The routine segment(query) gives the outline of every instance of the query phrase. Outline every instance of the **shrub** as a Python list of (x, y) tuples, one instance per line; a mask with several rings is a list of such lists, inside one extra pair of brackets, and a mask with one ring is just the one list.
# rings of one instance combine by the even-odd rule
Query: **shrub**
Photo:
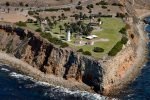
[(119, 31), (121, 34), (125, 34), (126, 36), (126, 28), (124, 27)]
[(91, 52), (87, 51), (84, 51), (82, 54), (91, 56), (92, 55)]
[(121, 40), (122, 44), (126, 44), (128, 42), (128, 38), (124, 36), (123, 36)]
[(110, 56), (114, 56), (119, 52), (122, 50), (123, 44), (120, 40), (119, 42), (117, 42), (115, 46), (109, 51), (108, 55)]
[(28, 11), (29, 16), (30, 15), (34, 15), (35, 12), (33, 11)]
[(57, 8), (51, 8), (49, 9), (45, 9), (45, 11), (51, 11), (49, 12), (61, 10)]
[(29, 23), (33, 23), (33, 20), (32, 19), (28, 19), (27, 22)]
[(118, 3), (114, 3), (111, 5), (116, 6), (124, 6), (122, 4)]
[(7, 6), (10, 6), (10, 3), (8, 2), (7, 1), (5, 5)]
[(88, 4), (86, 8), (89, 9), (94, 8), (94, 5), (93, 4), (89, 4), (89, 6)]
[(107, 9), (107, 6), (102, 5), (103, 10), (104, 9)]
[(38, 32), (42, 32), (41, 28), (39, 28), (34, 31)]
[(94, 47), (93, 51), (96, 52), (104, 52), (104, 49), (99, 47)]
[(70, 8), (60, 8), (65, 11), (70, 11)]
[(125, 16), (126, 15), (122, 13), (118, 13), (117, 12), (116, 17), (124, 18)]
[(109, 4), (105, 1), (103, 0), (101, 1), (96, 3), (96, 5), (107, 5)]
[(77, 49), (77, 52), (83, 52), (83, 49), (81, 47), (78, 51)]
[(24, 27), (28, 26), (26, 24), (26, 22), (24, 22), (20, 21), (15, 24), (22, 27)]
[(64, 48), (69, 46), (68, 43), (62, 43), (60, 47)]
[(76, 9), (81, 10), (84, 8), (81, 6), (76, 6)]

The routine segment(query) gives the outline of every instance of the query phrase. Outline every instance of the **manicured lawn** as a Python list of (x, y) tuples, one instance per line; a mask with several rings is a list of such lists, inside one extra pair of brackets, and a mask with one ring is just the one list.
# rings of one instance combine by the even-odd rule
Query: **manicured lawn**
[[(119, 32), (121, 28), (125, 26), (125, 23), (121, 20), (123, 19), (115, 18), (101, 18), (101, 19), (103, 23), (103, 24), (99, 26), (103, 29), (100, 31), (101, 30), (97, 31), (93, 31), (92, 35), (93, 34), (94, 34), (98, 36), (99, 37), (95, 39), (107, 39), (110, 41), (104, 42), (96, 42), (92, 47), (91, 45), (77, 46), (73, 45), (73, 44), (75, 40), (74, 36), (73, 38), (72, 36), (72, 41), (70, 42), (68, 42), (70, 46), (71, 47), (77, 50), (81, 48), (85, 51), (89, 51), (91, 52), (93, 57), (97, 58), (101, 58), (106, 55), (107, 55), (107, 54), (121, 38), (121, 34)], [(56, 26), (52, 29), (52, 33), (51, 33), (53, 37), (58, 37), (56, 38), (64, 37), (65, 39), (66, 34), (65, 30), (63, 30), (62, 31), (60, 35), (60, 31), (59, 26), (62, 25), (63, 29), (64, 29), (64, 23), (68, 21), (65, 21), (67, 20), (58, 22)], [(35, 25), (34, 23), (27, 23), (27, 27), (33, 30), (35, 30), (39, 28), (39, 25)], [(97, 53), (93, 52), (93, 48), (95, 47), (100, 47), (104, 49), (104, 52), (102, 53)], [(83, 41), (87, 41), (84, 37)], [(56, 33), (58, 34), (55, 34)]]
[[(107, 54), (112, 48), (121, 38), (121, 34), (119, 32), (121, 28), (125, 26), (125, 25), (121, 19), (117, 18), (101, 18), (101, 19), (103, 23), (103, 24), (101, 25), (102, 31), (98, 31), (91, 33), (96, 35), (99, 37), (95, 39), (101, 39), (101, 38), (105, 39), (109, 39), (109, 41), (107, 42), (96, 42), (93, 46), (89, 45), (87, 45), (80, 47), (78, 45), (77, 49), (80, 49), (81, 48), (85, 51), (89, 51), (91, 52), (93, 57), (97, 58), (101, 58), (106, 55), (107, 55)], [(100, 47), (104, 49), (105, 51), (102, 53), (97, 53), (93, 52), (93, 48), (95, 47)]]
[(37, 24), (33, 23), (27, 23), (27, 27), (31, 29), (32, 30), (36, 30), (37, 29), (41, 27)]

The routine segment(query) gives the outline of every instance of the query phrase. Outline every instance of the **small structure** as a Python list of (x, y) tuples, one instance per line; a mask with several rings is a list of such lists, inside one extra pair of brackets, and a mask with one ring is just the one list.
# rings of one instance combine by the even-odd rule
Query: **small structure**
[(66, 41), (71, 41), (71, 35), (70, 30), (68, 30), (66, 36)]
[(41, 26), (42, 32), (46, 32), (45, 31), (48, 26), (48, 24), (47, 20), (42, 20), (41, 22)]
[(85, 38), (91, 40), (93, 39), (99, 37), (95, 35), (90, 35)]
[(102, 23), (102, 21), (100, 21), (99, 24), (100, 26)]
[(87, 43), (87, 45), (94, 45), (94, 41), (89, 40)]

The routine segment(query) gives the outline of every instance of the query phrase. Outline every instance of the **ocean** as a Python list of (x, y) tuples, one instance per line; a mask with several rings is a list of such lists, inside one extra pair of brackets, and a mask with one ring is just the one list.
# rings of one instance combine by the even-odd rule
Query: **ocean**
[(33, 78), (22, 74), (13, 69), (10, 69), (8, 66), (4, 65), (0, 65), (0, 100), (105, 100), (108, 98), (103, 96), (102, 96), (98, 94), (95, 94), (84, 91), (70, 91), (69, 89), (57, 86), (51, 85), (47, 83), (39, 81), (34, 80)]
[[(33, 78), (22, 74), (13, 69), (10, 69), (10, 67), (5, 65), (0, 65), (0, 100), (107, 100), (108, 98), (104, 96), (98, 95), (100, 94), (95, 94), (84, 91), (70, 91), (69, 89), (57, 86), (51, 85), (47, 83), (39, 81), (34, 80)], [(128, 87), (121, 91), (119, 95), (118, 94), (117, 99), (126, 100), (150, 100), (150, 60), (144, 64), (141, 72), (138, 77), (134, 80), (135, 81), (128, 86)], [(150, 29), (150, 25), (146, 25), (145, 29), (149, 34), (147, 35), (150, 39)], [(150, 52), (150, 43), (147, 44), (148, 46)], [(149, 21), (150, 23), (150, 18), (149, 16), (147, 21)], [(150, 53), (149, 51), (148, 58), (150, 58)]]

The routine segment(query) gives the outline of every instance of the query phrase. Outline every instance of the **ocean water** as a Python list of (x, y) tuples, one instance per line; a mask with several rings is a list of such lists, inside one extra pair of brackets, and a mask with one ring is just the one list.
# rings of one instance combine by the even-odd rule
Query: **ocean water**
[[(118, 97), (123, 100), (150, 100), (150, 42), (146, 45), (148, 45), (149, 52), (147, 56), (148, 60), (143, 66), (143, 69), (142, 69), (140, 74), (139, 75), (134, 81), (134, 82), (130, 84), (127, 88), (122, 91), (121, 92), (119, 96)], [(148, 24), (145, 26), (145, 30), (147, 33), (148, 38), (150, 39), (150, 17), (148, 17), (144, 20), (148, 21), (146, 23)]]
[(107, 98), (108, 97), (101, 96), (97, 94), (93, 94), (88, 92), (82, 91), (71, 91), (65, 88), (57, 86), (54, 86), (47, 83), (34, 80), (33, 78), (25, 75), (21, 74), (13, 69), (10, 69), (8, 66), (4, 65), (0, 65), (0, 100), (106, 100)]
[[(71, 91), (68, 89), (62, 87), (56, 86), (51, 85), (47, 83), (34, 80), (33, 78), (22, 74), (13, 69), (10, 69), (8, 66), (4, 65), (0, 65), (0, 100), (107, 100), (108, 98), (97, 94), (93, 94), (88, 92), (82, 91)], [(149, 51), (148, 58), (148, 62), (146, 62), (140, 74), (134, 81), (134, 82), (129, 85), (126, 89), (122, 90), (120, 94), (117, 97), (122, 100), (150, 100), (150, 53)], [(146, 35), (150, 38), (150, 25), (146, 25), (145, 29), (149, 34)], [(150, 17), (149, 16), (146, 20), (150, 22)], [(147, 44), (148, 46), (150, 52), (150, 43)]]

